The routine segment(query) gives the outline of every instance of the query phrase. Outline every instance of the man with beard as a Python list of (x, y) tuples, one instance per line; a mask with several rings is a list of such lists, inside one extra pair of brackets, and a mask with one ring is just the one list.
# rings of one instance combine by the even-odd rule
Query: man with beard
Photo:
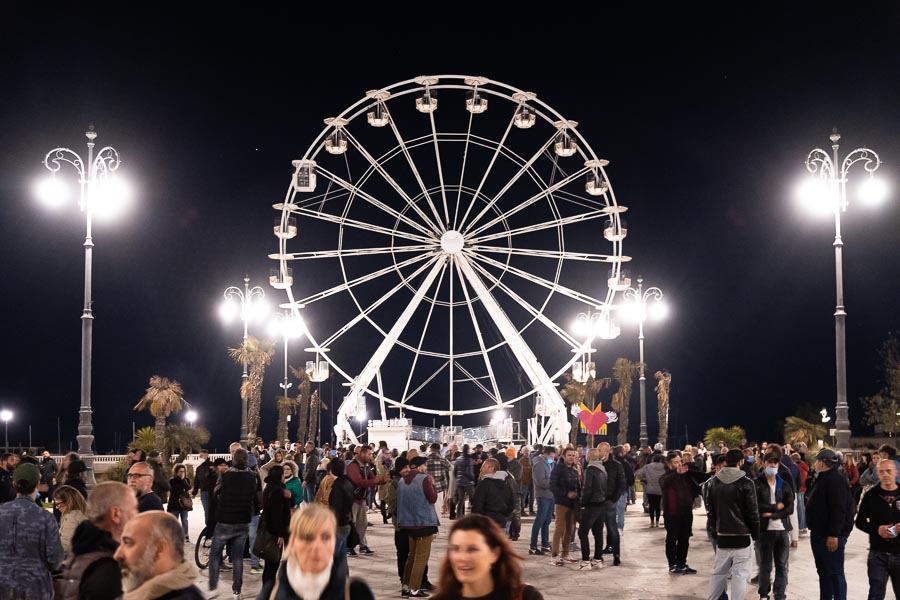
[(126, 524), (122, 537), (122, 541), (114, 556), (120, 566), (122, 578), (123, 600), (154, 600), (162, 598), (166, 600), (200, 600), (204, 598), (202, 592), (193, 583), (198, 575), (196, 567), (185, 558), (183, 529), (174, 515), (160, 511), (150, 511), (139, 515)]
[(100, 483), (94, 488), (87, 503), (86, 514), (88, 519), (78, 526), (72, 540), (73, 557), (67, 561), (61, 574), (53, 580), (56, 598), (75, 598), (87, 600), (113, 600), (122, 596), (121, 575), (118, 565), (113, 556), (119, 545), (126, 523), (137, 515), (137, 501), (132, 489), (119, 482), (110, 481)]
[(136, 462), (130, 468), (127, 476), (128, 480), (128, 486), (135, 490), (138, 500), (138, 508), (139, 512), (146, 512), (152, 510), (164, 510), (162, 501), (157, 494), (152, 491), (153, 480), (154, 476), (152, 467), (146, 462)]

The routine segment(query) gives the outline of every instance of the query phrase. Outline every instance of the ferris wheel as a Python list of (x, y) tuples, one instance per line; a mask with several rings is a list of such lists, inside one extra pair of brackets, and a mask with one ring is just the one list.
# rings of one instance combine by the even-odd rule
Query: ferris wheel
[(593, 310), (608, 324), (615, 294), (631, 285), (623, 269), (622, 243), (627, 230), (605, 170), (607, 162), (599, 158), (572, 122), (533, 94), (483, 77), (443, 75), (414, 78), (368, 92), (338, 115), (325, 119), (325, 126), (300, 159), (293, 162), (294, 172), (274, 228), (279, 247), (269, 283), (287, 292), (286, 307), (302, 320), (318, 370), (331, 370), (348, 388), (334, 428), (341, 438), (356, 441), (350, 419), (362, 410), (360, 398), (369, 397), (378, 400), (382, 419), (416, 413), (443, 420), (510, 408), (527, 398), (529, 402), (529, 442), (554, 443), (565, 439), (569, 429), (566, 407), (554, 382), (587, 353), (596, 339), (615, 335), (600, 327), (577, 339), (567, 328), (576, 311)]

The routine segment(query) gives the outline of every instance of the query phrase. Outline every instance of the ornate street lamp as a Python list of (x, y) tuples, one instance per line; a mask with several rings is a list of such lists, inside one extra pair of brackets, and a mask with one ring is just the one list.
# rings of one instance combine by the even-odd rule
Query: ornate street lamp
[(662, 303), (663, 293), (658, 287), (651, 287), (645, 290), (642, 286), (643, 280), (639, 275), (637, 281), (638, 285), (637, 289), (630, 287), (622, 293), (626, 303), (623, 308), (625, 313), (639, 322), (639, 364), (640, 374), (639, 378), (640, 388), (640, 447), (648, 446), (648, 437), (646, 419), (646, 407), (644, 345), (644, 338), (643, 325), (648, 315), (648, 304), (652, 311), (651, 316), (658, 318), (664, 317), (666, 312), (665, 304)]
[(41, 183), (37, 191), (41, 199), (48, 205), (59, 206), (67, 201), (67, 188), (56, 176), (66, 162), (76, 170), (80, 187), (79, 207), (86, 219), (84, 304), (81, 319), (82, 326), (81, 379), (79, 421), (77, 438), (79, 455), (87, 467), (86, 483), (89, 490), (96, 484), (93, 469), (93, 435), (91, 397), (92, 330), (93, 317), (92, 308), (92, 222), (94, 214), (100, 216), (122, 206), (129, 195), (121, 180), (112, 176), (121, 163), (116, 150), (108, 145), (94, 154), (96, 134), (92, 125), (86, 133), (88, 154), (86, 162), (75, 151), (62, 147), (55, 148), (45, 155), (44, 165), (51, 173), (51, 178)]
[(840, 137), (835, 128), (830, 138), (832, 145), (832, 155), (820, 148), (812, 149), (806, 160), (806, 168), (813, 175), (800, 189), (800, 197), (809, 207), (818, 209), (827, 214), (833, 214), (835, 225), (835, 236), (833, 244), (835, 253), (836, 285), (835, 331), (836, 345), (836, 385), (837, 391), (835, 428), (835, 445), (839, 451), (850, 451), (850, 435), (846, 386), (845, 310), (843, 296), (841, 214), (847, 210), (848, 204), (846, 191), (847, 175), (853, 165), (860, 163), (869, 176), (860, 188), (860, 198), (873, 205), (885, 198), (887, 190), (880, 180), (874, 179), (873, 174), (881, 164), (880, 158), (873, 150), (863, 147), (852, 150), (840, 162), (838, 155)]

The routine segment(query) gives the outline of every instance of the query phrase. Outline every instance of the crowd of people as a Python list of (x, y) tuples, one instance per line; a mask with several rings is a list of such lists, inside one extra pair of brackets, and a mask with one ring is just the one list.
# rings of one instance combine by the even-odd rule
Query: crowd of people
[[(0, 536), (0, 560), (10, 567), (0, 571), (0, 598), (194, 599), (218, 597), (221, 570), (231, 569), (232, 599), (242, 597), (245, 551), (249, 554), (251, 574), (262, 575), (260, 598), (374, 598), (367, 583), (350, 576), (353, 557), (373, 555), (367, 535), (372, 513), (393, 529), (400, 597), (540, 600), (541, 592), (523, 582), (523, 561), (512, 545), (522, 534), (522, 515), (534, 516), (527, 555), (547, 557), (553, 566), (587, 570), (621, 565), (626, 506), (638, 503), (638, 485), (650, 528), (665, 527), (665, 556), (671, 576), (698, 574), (688, 563), (694, 515), (705, 511), (707, 536), (716, 554), (708, 582), (708, 600), (742, 600), (755, 584), (760, 598), (785, 600), (789, 583), (789, 556), (801, 536), (807, 536), (818, 573), (821, 598), (845, 599), (844, 548), (854, 526), (869, 536), (868, 574), (870, 599), (884, 598), (889, 579), (896, 595), (900, 590), (900, 457), (891, 445), (855, 459), (824, 448), (812, 456), (804, 445), (761, 444), (730, 449), (723, 443), (667, 451), (660, 445), (638, 449), (601, 442), (596, 447), (427, 444), (401, 452), (384, 443), (343, 447), (269, 443), (260, 440), (249, 450), (238, 443), (230, 445), (230, 459), (212, 459), (204, 449), (191, 476), (185, 464), (175, 464), (168, 475), (159, 452), (131, 452), (125, 482), (106, 481), (87, 491), (84, 462), (71, 452), (58, 464), (49, 456), (0, 454), (0, 521), (8, 535)], [(198, 495), (211, 545), (207, 589), (198, 588), (198, 570), (184, 550), (190, 542), (188, 516)], [(448, 520), (451, 524), (439, 573), (428, 576), (433, 541)]]

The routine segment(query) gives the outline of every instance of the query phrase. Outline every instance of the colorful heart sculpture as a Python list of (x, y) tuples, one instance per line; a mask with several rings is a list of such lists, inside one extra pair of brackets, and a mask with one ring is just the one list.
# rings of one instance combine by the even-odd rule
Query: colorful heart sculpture
[(598, 407), (595, 412), (588, 410), (582, 410), (579, 414), (579, 419), (580, 421), (591, 435), (596, 435), (603, 426), (607, 423), (607, 416), (605, 412), (603, 412), (601, 407)]

